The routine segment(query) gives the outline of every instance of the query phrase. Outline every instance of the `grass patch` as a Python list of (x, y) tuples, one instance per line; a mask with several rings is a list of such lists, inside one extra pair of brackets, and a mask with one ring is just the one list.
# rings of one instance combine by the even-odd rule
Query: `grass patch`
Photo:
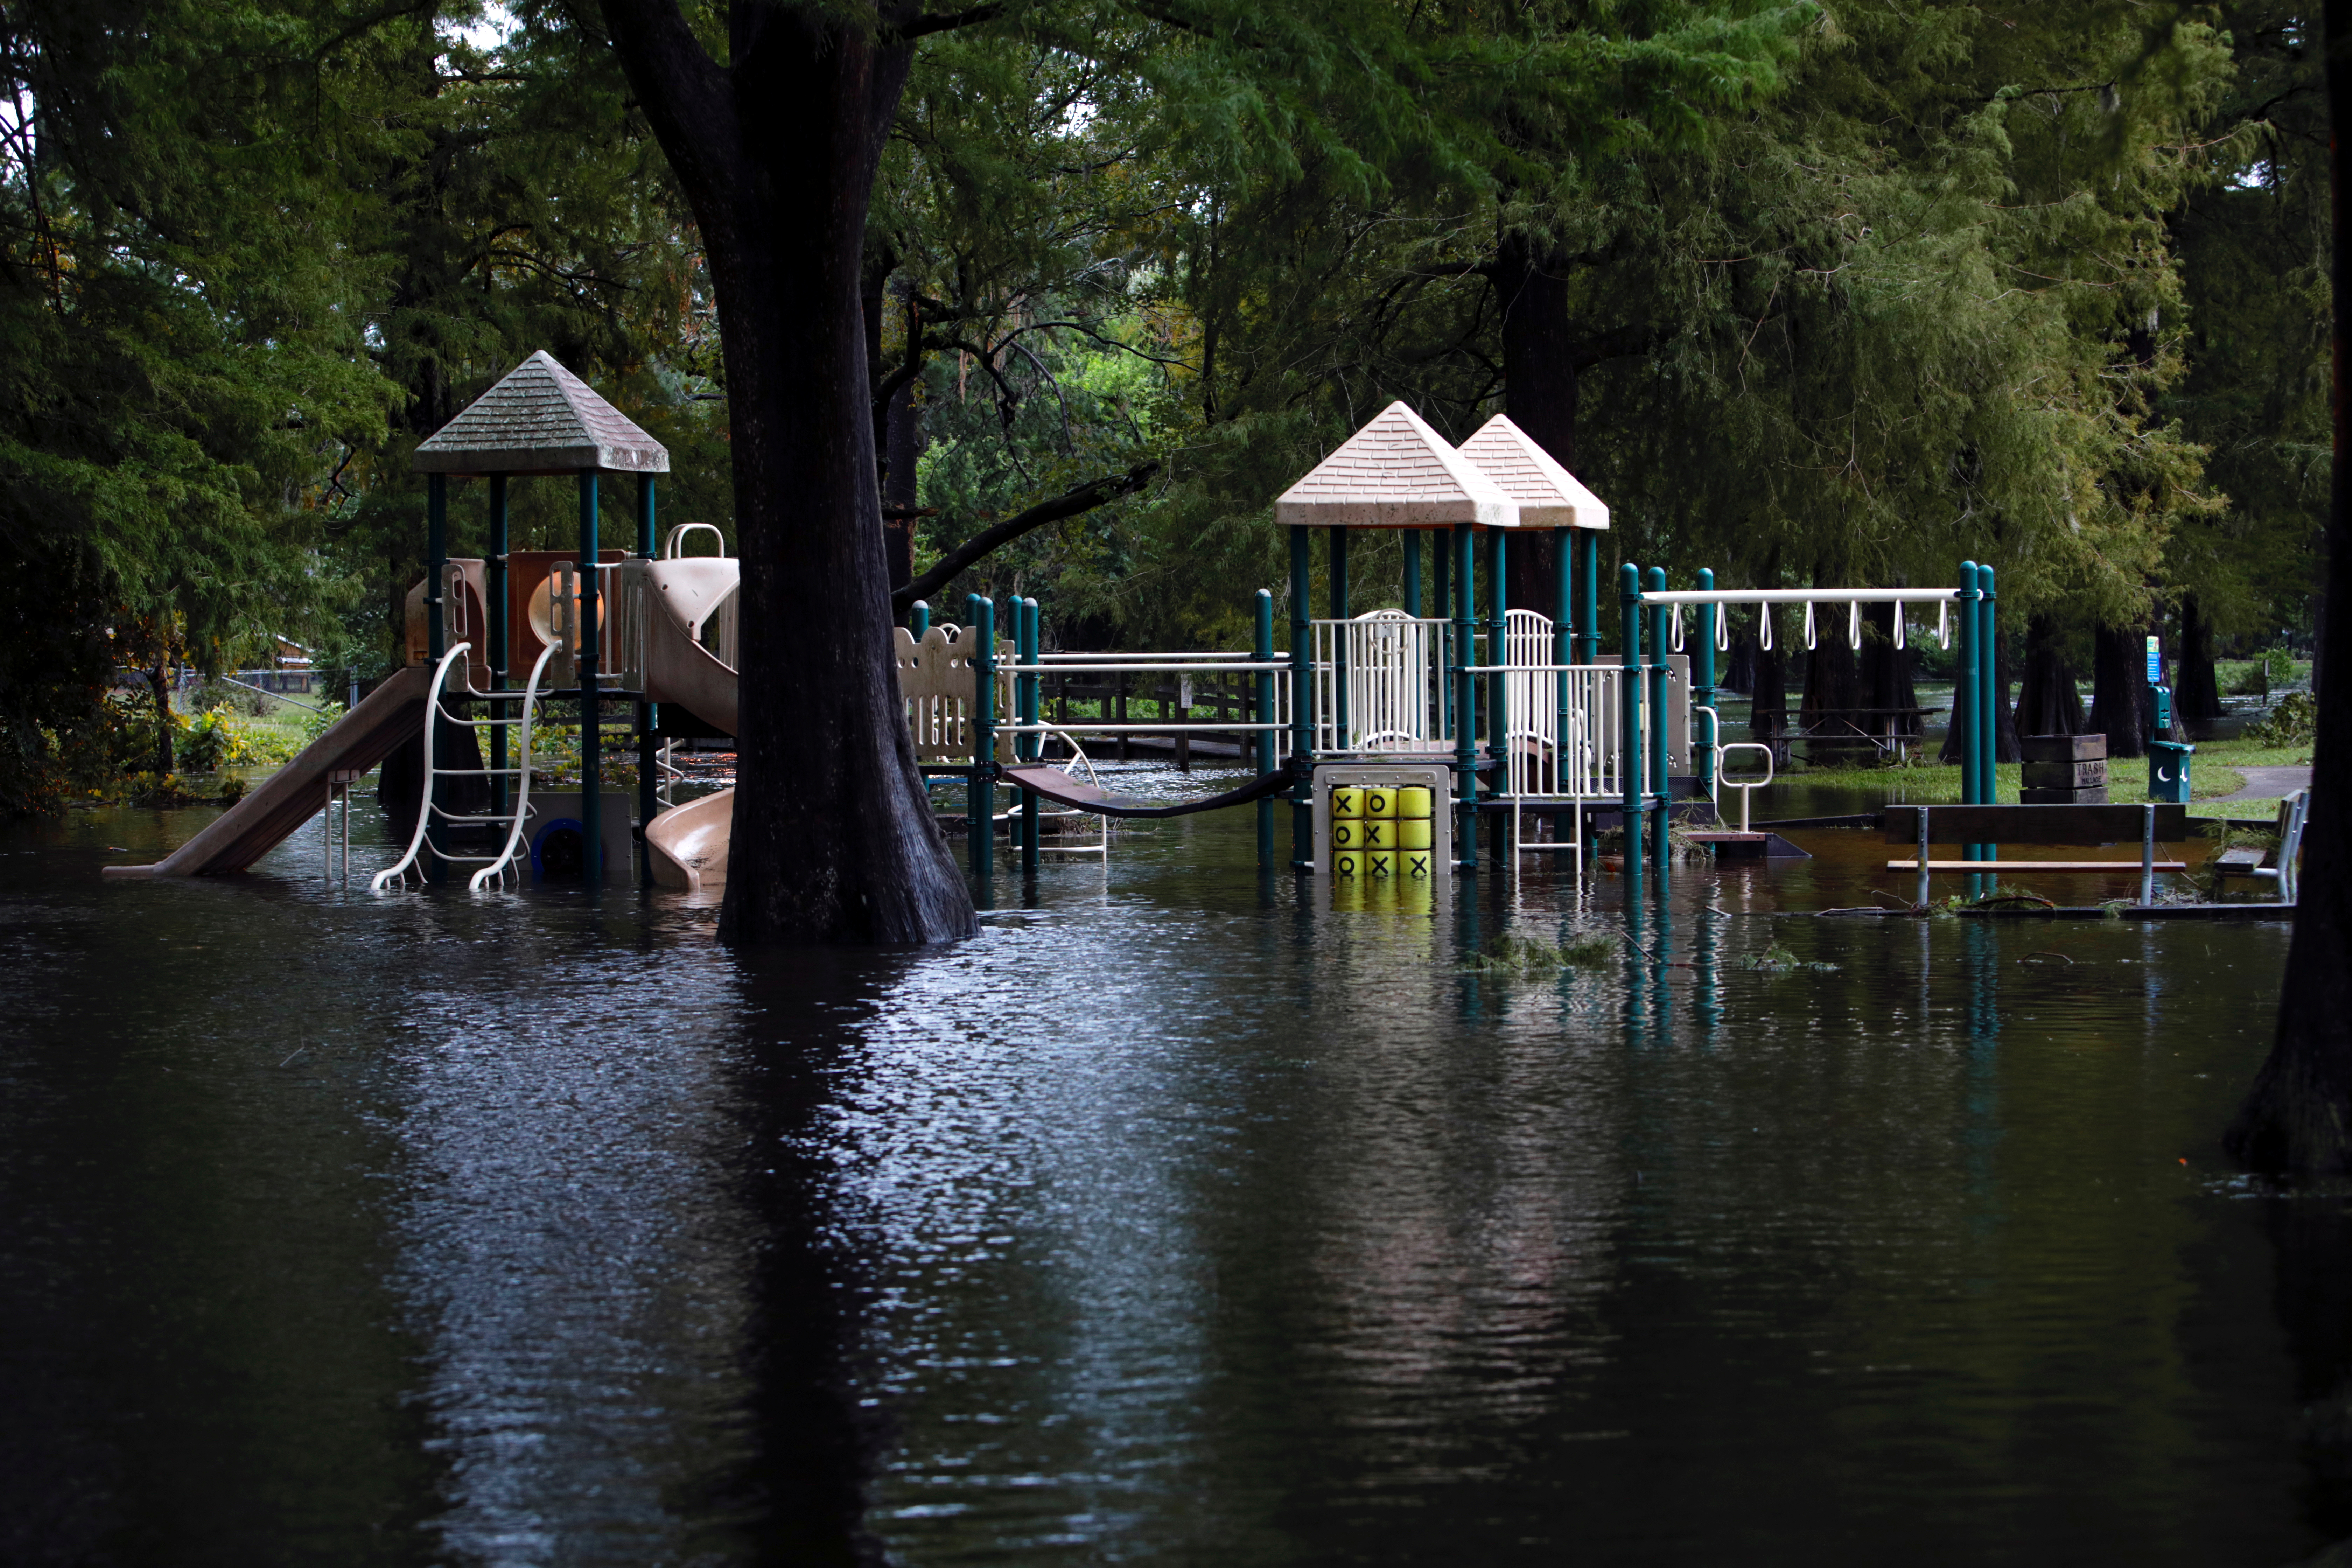
[[(1793, 767), (1778, 774), (1775, 782), (1800, 783), (1808, 785), (1884, 791), (1902, 804), (1958, 804), (1960, 800), (1960, 770), (1956, 763), (1837, 767)], [(2308, 764), (2310, 748), (2265, 748), (2232, 745), (2200, 746), (2191, 764), (2192, 799), (2203, 801), (2232, 794), (2244, 786), (2244, 778), (2229, 764), (2252, 765)], [(2144, 794), (2147, 765), (2143, 758), (2118, 761), (2110, 764), (2110, 798), (2119, 804), (2137, 799)], [(2021, 799), (2020, 763), (1996, 765), (1995, 802), (2017, 805)]]
[(2269, 796), (2211, 803), (2206, 815), (2227, 821), (2271, 825), (2275, 823), (2278, 808), (2284, 797)]

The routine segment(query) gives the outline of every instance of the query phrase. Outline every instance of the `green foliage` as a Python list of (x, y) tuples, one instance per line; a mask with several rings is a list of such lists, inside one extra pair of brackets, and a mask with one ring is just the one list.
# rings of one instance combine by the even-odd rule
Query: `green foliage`
[(1621, 938), (1613, 932), (1591, 931), (1573, 936), (1557, 944), (1513, 932), (1496, 938), (1483, 952), (1469, 956), (1463, 967), (1466, 972), (1535, 976), (1556, 973), (1571, 967), (1600, 967), (1624, 955)]
[(1831, 962), (1804, 960), (1783, 945), (1774, 942), (1760, 952), (1751, 954), (1741, 963), (1740, 967), (1751, 972), (1772, 973), (1784, 973), (1801, 971), (1835, 971), (1842, 966)]
[(2261, 719), (2249, 724), (2243, 733), (2246, 740), (2262, 746), (2299, 747), (2315, 743), (2318, 712), (2317, 699), (2309, 689), (2288, 692)]

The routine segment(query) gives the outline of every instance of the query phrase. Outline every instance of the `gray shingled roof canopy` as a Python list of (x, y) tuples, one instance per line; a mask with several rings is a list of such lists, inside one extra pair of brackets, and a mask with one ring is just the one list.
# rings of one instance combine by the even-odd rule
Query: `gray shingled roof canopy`
[(542, 350), (535, 353), (416, 448), (411, 460), (414, 471), (467, 476), (573, 474), (590, 470), (664, 474), (670, 469), (667, 449)]

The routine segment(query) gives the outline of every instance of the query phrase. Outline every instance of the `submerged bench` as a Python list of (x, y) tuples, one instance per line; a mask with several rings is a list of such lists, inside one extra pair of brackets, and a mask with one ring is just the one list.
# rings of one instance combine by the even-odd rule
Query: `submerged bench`
[(2281, 901), (2294, 903), (2297, 897), (2296, 882), (2302, 839), (2307, 824), (2309, 790), (2293, 791), (2282, 800), (2277, 810), (2275, 829), (2279, 841), (2274, 850), (2243, 847), (2225, 850), (2212, 859), (2217, 895), (2223, 881), (2231, 877), (2268, 879), (2274, 883)]
[[(1916, 858), (1888, 860), (1887, 870), (1916, 872), (1918, 904), (1927, 904), (1931, 872), (2001, 872), (2114, 874), (2137, 870), (2141, 874), (2141, 903), (2153, 902), (2155, 873), (2188, 870), (2186, 861), (2156, 859), (2156, 845), (2188, 837), (2187, 806), (2176, 804), (2146, 803), (2139, 805), (1973, 805), (1889, 806), (1885, 814), (1886, 841), (1916, 845)], [(2068, 860), (1931, 859), (1932, 843), (2091, 847), (2134, 842), (2141, 848), (2137, 859)]]

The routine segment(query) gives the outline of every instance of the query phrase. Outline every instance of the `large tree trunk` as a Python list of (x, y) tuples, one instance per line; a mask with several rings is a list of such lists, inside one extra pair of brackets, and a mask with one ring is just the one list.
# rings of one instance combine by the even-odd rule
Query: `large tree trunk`
[[(885, 507), (889, 582), (894, 592), (912, 582), (919, 463), (925, 444), (914, 378), (909, 378), (887, 399), (885, 429), (882, 495)], [(918, 338), (920, 330), (910, 284), (893, 289), (904, 312), (908, 339)]]
[[(1811, 742), (1809, 755), (1849, 757), (1864, 749), (1858, 665), (1855, 653), (1848, 642), (1849, 614), (1845, 605), (1823, 606), (1816, 612), (1817, 645), (1807, 652), (1800, 727)], [(1816, 583), (1834, 580), (1825, 573), (1816, 574)]]
[[(1515, 425), (1572, 474), (1576, 469), (1580, 374), (1608, 360), (1650, 353), (1657, 335), (1638, 323), (1580, 335), (1572, 315), (1569, 275), (1574, 264), (1522, 233), (1505, 236), (1486, 271), (1497, 294), (1507, 413)], [(1507, 556), (1507, 595), (1508, 605), (1557, 615), (1559, 531), (1542, 530), (1514, 537)]]
[(1995, 688), (1993, 707), (1995, 737), (1995, 761), (2001, 763), (2016, 763), (2021, 756), (2017, 722), (2011, 697), (2016, 672), (2011, 652), (2011, 641), (2006, 630), (1996, 630), (1994, 648)]
[(2152, 718), (2151, 700), (2145, 678), (2145, 658), (2139, 634), (2134, 628), (2102, 626), (2094, 632), (2094, 699), (2086, 731), (2105, 734), (2109, 761), (2137, 759), (2147, 754), (2147, 727)]
[(1895, 605), (1889, 604), (1864, 605), (1864, 637), (1861, 654), (1860, 705), (1874, 711), (1866, 727), (1883, 739), (1916, 738), (1922, 733), (1914, 678), (1916, 651), (1907, 644), (1899, 649), (1894, 645)]
[(1729, 692), (1752, 693), (1756, 679), (1757, 645), (1754, 634), (1735, 630), (1730, 636), (1730, 644), (1723, 668), (1719, 676), (1719, 689)]
[(2202, 616), (2196, 595), (2185, 595), (2181, 601), (2176, 703), (2181, 721), (2208, 722), (2221, 719), (2224, 712), (2218, 686), (2210, 624)]
[[(1499, 306), (1506, 411), (1513, 423), (1561, 465), (1574, 473), (1580, 388), (1567, 280), (1559, 268), (1549, 267), (1525, 236), (1511, 236), (1498, 248), (1491, 274)], [(1558, 537), (1551, 530), (1514, 535), (1507, 553), (1507, 603), (1557, 616)]]
[(153, 757), (154, 772), (167, 775), (175, 770), (173, 720), (170, 691), (171, 661), (167, 656), (160, 658), (147, 675), (156, 712), (157, 725), (156, 749)]
[(1754, 740), (1770, 746), (1777, 769), (1789, 763), (1787, 708), (1786, 656), (1777, 640), (1773, 648), (1756, 647), (1753, 658), (1751, 731)]
[(925, 943), (974, 931), (973, 905), (929, 811), (898, 700), (889, 642), (889, 587), (877, 495), (873, 405), (860, 287), (866, 219), (877, 159), (911, 60), (919, 7), (885, 5), (876, 33), (851, 13), (735, 2), (729, 7), (730, 66), (716, 65), (670, 0), (602, 0), (617, 55), (694, 208), (709, 258), (728, 368), (730, 444), (742, 581), (738, 785), (720, 935), (732, 943)]
[(2086, 723), (2074, 673), (2063, 652), (2059, 630), (2053, 618), (2046, 614), (2030, 617), (2026, 632), (2024, 667), (2019, 692), (2016, 729), (2027, 735), (2074, 735), (2084, 731)]
[[(2352, 1172), (2352, 967), (2344, 958), (2352, 949), (2352, 683), (2332, 679), (2321, 695), (2310, 813), (2296, 919), (2285, 973), (2274, 1046), (2224, 1142), (2236, 1159), (2255, 1168), (2311, 1177)], [(2331, 137), (2330, 163), (2333, 213), (2334, 460), (2327, 531), (2326, 592), (2330, 606), (2352, 602), (2352, 441), (2346, 383), (2347, 313), (2352, 313), (2352, 214), (2347, 214), (2341, 141)], [(2327, 97), (2335, 127), (2352, 123), (2352, 0), (2325, 0)], [(2352, 617), (2331, 614), (2326, 622), (2325, 658), (2332, 670), (2352, 657)]]

